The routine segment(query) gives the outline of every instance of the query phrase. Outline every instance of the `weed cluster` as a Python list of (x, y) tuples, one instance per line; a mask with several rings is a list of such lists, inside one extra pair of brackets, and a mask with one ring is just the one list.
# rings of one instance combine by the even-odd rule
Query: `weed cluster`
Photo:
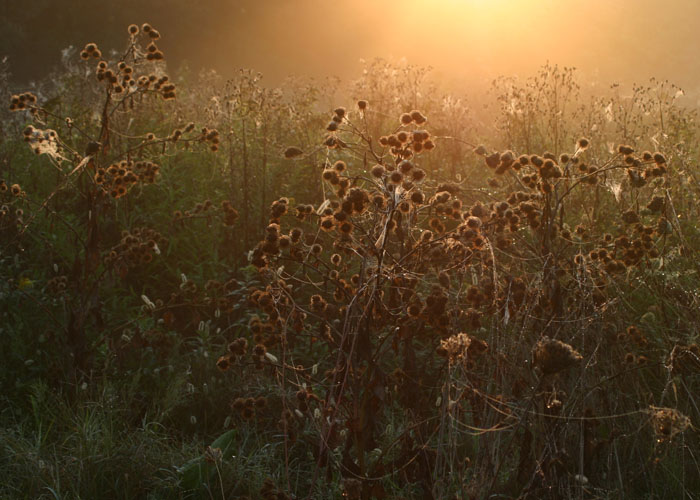
[[(697, 131), (693, 112), (677, 105), (677, 88), (654, 80), (654, 88), (635, 87), (631, 103), (615, 94), (581, 98), (573, 69), (547, 66), (525, 85), (508, 78), (495, 81), (497, 108), (487, 117), (495, 132), (477, 135), (471, 109), (462, 100), (438, 94), (421, 69), (374, 62), (352, 91), (360, 96), (353, 105), (320, 112), (315, 90), (297, 82), (293, 95), (261, 86), (261, 75), (247, 71), (219, 87), (213, 75), (203, 75), (200, 86), (168, 77), (158, 29), (129, 25), (126, 49), (112, 61), (92, 42), (79, 51), (80, 69), (65, 76), (55, 101), (38, 91), (8, 94), (17, 138), (0, 144), (7, 165), (29, 161), (27, 172), (1, 167), (0, 196), (3, 325), (12, 341), (0, 353), (18, 381), (2, 376), (2, 389), (17, 401), (32, 392), (35, 423), (20, 419), (20, 402), (7, 417), (15, 429), (0, 435), (13, 455), (30, 446), (25, 434), (44, 431), (44, 407), (63, 403), (66, 415), (50, 413), (66, 436), (85, 401), (100, 399), (109, 426), (115, 400), (129, 417), (120, 435), (148, 434), (147, 447), (173, 438), (198, 446), (172, 476), (161, 473), (186, 459), (179, 453), (166, 453), (141, 475), (115, 458), (116, 470), (138, 475), (128, 494), (158, 492), (272, 498), (344, 496), (348, 498), (513, 496), (543, 498), (639, 496), (643, 490), (667, 499), (698, 487), (696, 393), (700, 361), (697, 344)], [(0, 466), (11, 478), (4, 492), (56, 490), (67, 476), (60, 456), (35, 479), (2, 454)], [(86, 497), (99, 491), (99, 484), (79, 483), (71, 493)], [(169, 438), (148, 430), (148, 419), (169, 432)], [(44, 462), (47, 448), (41, 442), (33, 453)], [(103, 472), (100, 481), (130, 481)], [(69, 92), (88, 95), (78, 106)], [(81, 392), (104, 386), (102, 396)]]

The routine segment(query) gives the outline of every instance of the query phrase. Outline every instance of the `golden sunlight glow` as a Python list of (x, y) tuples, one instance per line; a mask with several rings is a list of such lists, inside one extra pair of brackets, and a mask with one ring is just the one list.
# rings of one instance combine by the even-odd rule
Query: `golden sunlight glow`
[(698, 257), (700, 246), (700, 0), (0, 0), (0, 332), (0, 498), (74, 497), (79, 498), (338, 498), (349, 500), (416, 498), (613, 498), (700, 499), (700, 369)]
[(252, 0), (241, 0), (245, 7), (231, 10), (212, 19), (210, 29), (196, 32), (197, 59), (206, 67), (253, 67), (262, 71), (268, 81), (277, 81), (289, 74), (335, 75), (346, 78), (355, 76), (361, 68), (357, 61), (380, 57), (433, 67), (437, 74), (461, 82), (487, 81), (501, 74), (529, 76), (545, 63), (577, 67), (583, 75), (600, 80), (642, 81), (654, 75), (662, 74), (691, 90), (699, 86), (700, 71), (695, 54), (697, 45), (692, 42), (700, 31), (700, 3), (693, 0), (669, 0), (679, 8), (659, 9), (658, 0), (425, 0), (354, 0), (350, 2), (330, 2), (319, 0), (280, 1), (270, 0), (263, 6)]

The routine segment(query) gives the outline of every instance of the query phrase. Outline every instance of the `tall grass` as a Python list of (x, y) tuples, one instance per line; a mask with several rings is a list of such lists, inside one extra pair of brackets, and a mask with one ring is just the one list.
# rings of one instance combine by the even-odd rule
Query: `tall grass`
[[(212, 74), (168, 78), (156, 28), (130, 25), (125, 50), (112, 61), (90, 43), (63, 70), (26, 92), (0, 78), (5, 100), (0, 148), (0, 268), (2, 385), (0, 493), (9, 498), (421, 498), (693, 498), (698, 487), (698, 332), (697, 111), (683, 107), (681, 89), (655, 79), (625, 97), (617, 86), (595, 95), (583, 94), (574, 69), (546, 66), (526, 82), (504, 77), (494, 82), (490, 99), (450, 95), (434, 85), (425, 69), (376, 61), (342, 93), (333, 84), (293, 80), (283, 89), (269, 89), (252, 70), (224, 83)], [(329, 95), (354, 103), (345, 107), (329, 107)]]

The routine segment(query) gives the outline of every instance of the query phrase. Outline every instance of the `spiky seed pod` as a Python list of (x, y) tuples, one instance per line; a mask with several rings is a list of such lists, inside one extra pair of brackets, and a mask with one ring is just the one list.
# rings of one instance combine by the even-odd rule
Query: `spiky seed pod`
[(414, 168), (411, 173), (412, 180), (415, 182), (420, 182), (424, 179), (425, 179), (426, 175), (425, 171), (419, 168)]
[(371, 170), (371, 175), (376, 178), (380, 178), (385, 174), (385, 170), (384, 166), (378, 164), (374, 166), (373, 166)]
[(622, 145), (622, 144), (618, 146), (618, 153), (619, 153), (626, 156), (630, 155), (634, 153), (634, 149), (631, 147), (627, 145)]
[(415, 111), (411, 111), (410, 115), (413, 120), (416, 124), (420, 125), (426, 122), (427, 118), (419, 111), (417, 110), (413, 110)]
[(481, 219), (475, 216), (469, 216), (466, 220), (465, 222), (467, 226), (468, 227), (472, 229), (478, 229), (482, 226), (482, 222)]
[(353, 225), (350, 221), (346, 220), (346, 221), (341, 222), (338, 227), (338, 229), (341, 233), (346, 234), (346, 235), (351, 233), (353, 229)]
[(476, 154), (481, 156), (485, 156), (487, 155), (487, 151), (484, 145), (479, 145), (472, 151)]
[(411, 193), (411, 201), (415, 204), (423, 204), (425, 200), (425, 196), (423, 192), (419, 190), (418, 190)]
[(339, 181), (338, 172), (332, 169), (325, 169), (322, 173), (322, 179), (332, 184), (338, 184)]
[(404, 160), (399, 163), (398, 168), (401, 173), (405, 175), (407, 174), (413, 169), (414, 165), (410, 160)]
[(656, 213), (660, 212), (663, 208), (665, 200), (664, 197), (660, 196), (653, 196), (652, 200), (651, 200), (647, 206), (647, 210), (648, 208), (652, 213)]
[(217, 361), (217, 366), (221, 371), (225, 371), (229, 369), (230, 367), (230, 357), (227, 355), (222, 355)]
[(500, 161), (500, 154), (497, 152), (495, 152), (485, 157), (485, 162), (488, 167), (494, 169), (499, 165)]
[(533, 155), (531, 156), (530, 157), (530, 163), (532, 163), (535, 167), (540, 168), (544, 163), (544, 159), (537, 155)]
[(403, 179), (403, 175), (401, 172), (397, 171), (393, 171), (389, 176), (389, 182), (395, 185), (397, 185), (401, 183)]
[(653, 154), (653, 159), (655, 163), (661, 165), (666, 163), (666, 159), (664, 155), (661, 153), (657, 152)]

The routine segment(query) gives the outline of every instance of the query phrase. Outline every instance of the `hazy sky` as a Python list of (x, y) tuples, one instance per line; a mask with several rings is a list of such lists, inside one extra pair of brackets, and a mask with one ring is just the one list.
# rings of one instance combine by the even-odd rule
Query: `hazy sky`
[(580, 68), (587, 75), (599, 75), (603, 81), (620, 79), (641, 81), (653, 76), (668, 78), (691, 90), (700, 87), (700, 0), (366, 0), (344, 1), (312, 0), (259, 0), (241, 1), (217, 18), (209, 33), (195, 42), (202, 47), (220, 46), (210, 64), (225, 66), (229, 54), (239, 65), (254, 66), (274, 78), (293, 72), (323, 74), (354, 75), (359, 69), (358, 59), (379, 56), (408, 59), (412, 63), (432, 66), (447, 77), (474, 78), (516, 73), (528, 74), (547, 61)]
[[(358, 59), (380, 56), (396, 60), (405, 57), (410, 63), (433, 66), (436, 74), (448, 80), (483, 81), (499, 74), (531, 75), (546, 61), (579, 68), (584, 76), (597, 77), (602, 81), (644, 82), (651, 76), (667, 78), (690, 91), (700, 92), (700, 0), (222, 0), (35, 0), (35, 11), (44, 15), (37, 21), (24, 11), (16, 23), (28, 25), (10, 27), (25, 34), (24, 50), (31, 50), (39, 61), (47, 53), (52, 61), (69, 41), (81, 46), (87, 40), (116, 42), (129, 22), (151, 21), (163, 34), (162, 44), (171, 62), (187, 59), (195, 67), (212, 67), (224, 74), (232, 74), (239, 66), (261, 70), (269, 83), (277, 83), (288, 74), (336, 75), (346, 78), (358, 77), (361, 67)], [(49, 22), (52, 43), (33, 46), (32, 32)], [(76, 25), (71, 6), (81, 9), (83, 21)], [(0, 0), (3, 11), (11, 12), (14, 0)], [(13, 50), (9, 34), (0, 49)], [(26, 70), (34, 76), (43, 68), (30, 68)]]

